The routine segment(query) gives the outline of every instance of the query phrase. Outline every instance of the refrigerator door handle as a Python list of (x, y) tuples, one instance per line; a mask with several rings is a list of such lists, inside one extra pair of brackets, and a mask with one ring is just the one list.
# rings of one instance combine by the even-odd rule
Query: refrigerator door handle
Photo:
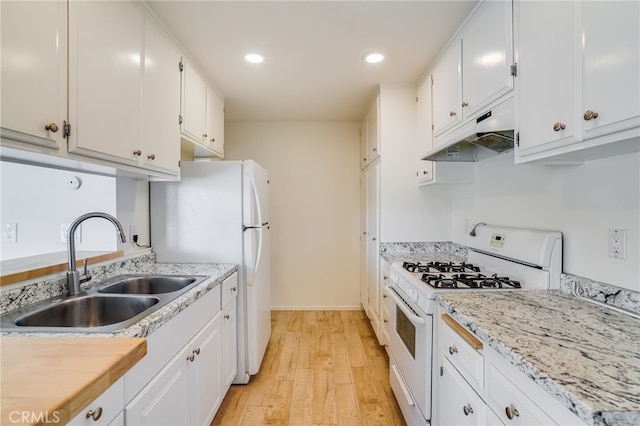
[(258, 227), (247, 227), (249, 228), (259, 228), (258, 234), (258, 249), (254, 268), (252, 276), (246, 280), (247, 285), (252, 286), (254, 285), (255, 278), (258, 273), (259, 269), (261, 265), (262, 253), (262, 248), (263, 242), (262, 233), (263, 231)]

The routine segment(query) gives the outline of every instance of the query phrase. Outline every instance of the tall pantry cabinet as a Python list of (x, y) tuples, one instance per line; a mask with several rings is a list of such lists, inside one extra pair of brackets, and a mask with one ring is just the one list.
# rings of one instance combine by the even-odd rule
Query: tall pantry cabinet
[[(382, 270), (386, 262), (380, 262), (380, 245), (389, 242), (426, 241), (438, 240), (446, 237), (441, 230), (448, 229), (449, 223), (434, 223), (434, 217), (438, 222), (441, 216), (436, 212), (443, 204), (432, 204), (447, 199), (448, 189), (440, 187), (419, 188), (416, 184), (415, 168), (411, 167), (416, 162), (416, 86), (412, 84), (381, 84), (363, 119), (361, 129), (367, 129), (366, 138), (361, 136), (361, 142), (371, 147), (360, 151), (368, 153), (367, 164), (363, 166), (364, 157), (360, 158), (361, 168), (361, 302), (381, 345), (386, 344), (384, 336), (384, 303)], [(374, 117), (370, 111), (375, 111)]]

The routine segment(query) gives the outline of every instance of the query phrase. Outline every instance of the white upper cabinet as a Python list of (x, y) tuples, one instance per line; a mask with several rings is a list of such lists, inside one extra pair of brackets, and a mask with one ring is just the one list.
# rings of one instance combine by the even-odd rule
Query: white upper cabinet
[(586, 1), (581, 3), (582, 13), (582, 31), (581, 36), (583, 45), (582, 60), (583, 73), (582, 84), (582, 108), (580, 112), (582, 117), (583, 140), (640, 126), (640, 1)]
[(224, 101), (212, 88), (208, 86), (207, 91), (207, 135), (205, 141), (207, 148), (215, 155), (222, 158), (224, 157)]
[(181, 64), (182, 87), (181, 98), (181, 132), (184, 137), (194, 143), (202, 145), (207, 132), (207, 85), (205, 80), (198, 72), (187, 58), (183, 58)]
[(224, 157), (224, 99), (219, 97), (197, 70), (189, 59), (183, 58), (181, 62), (181, 75), (180, 128), (183, 139), (193, 144), (195, 157), (207, 157), (211, 156)]
[[(432, 136), (431, 94), (431, 76), (427, 76), (417, 87), (416, 104), (416, 153), (418, 157), (432, 148), (433, 141)], [(430, 182), (433, 178), (433, 164), (431, 161), (417, 160), (417, 168), (416, 175), (418, 186)]]
[(178, 117), (179, 79), (175, 74), (180, 56), (176, 50), (134, 2), (70, 2), (69, 7), (69, 114), (72, 125), (69, 140), (69, 152), (129, 166), (134, 170), (150, 170), (160, 176), (174, 176), (179, 174), (179, 134)]
[(1, 21), (1, 94), (0, 133), (3, 143), (7, 142), (37, 150), (42, 147), (57, 151), (63, 143), (63, 124), (66, 117), (66, 67), (67, 53), (66, 48), (67, 26), (66, 16), (67, 8), (66, 2), (51, 1), (47, 2), (4, 1), (0, 3)]
[(69, 113), (72, 125), (68, 151), (91, 156), (103, 157), (113, 161), (136, 165), (141, 154), (139, 147), (141, 126), (141, 87), (144, 29), (144, 18), (134, 4), (129, 2), (69, 2)]
[(511, 1), (485, 1), (477, 7), (467, 22), (439, 58), (432, 71), (433, 81), (433, 117), (435, 145), (440, 141), (436, 138), (481, 113), (490, 104), (513, 90), (513, 77), (510, 72), (513, 61), (513, 44), (512, 5)]
[(482, 4), (465, 27), (462, 33), (462, 86), (463, 90), (462, 97), (463, 119), (478, 113), (489, 104), (503, 95), (513, 90), (513, 77), (511, 73), (513, 58), (512, 1), (488, 1)]
[[(574, 63), (576, 55), (576, 44), (574, 34), (574, 2), (546, 2), (524, 1), (516, 3), (516, 28), (518, 75), (516, 79), (516, 127), (519, 132), (519, 151), (524, 152), (552, 144), (564, 144), (576, 142), (577, 138), (575, 103)], [(546, 25), (539, 25), (544, 21)]]
[[(517, 90), (516, 129), (518, 136), (515, 158), (517, 163), (530, 161), (559, 162), (576, 162), (639, 151), (640, 122), (640, 2), (605, 2), (516, 2), (518, 79)], [(541, 19), (546, 21), (543, 29), (539, 24)]]
[(143, 86), (143, 124), (142, 159), (146, 167), (179, 173), (180, 145), (180, 128), (178, 123), (180, 90), (180, 79), (176, 72), (180, 58), (180, 52), (169, 42), (165, 38), (158, 28), (150, 22), (145, 21), (145, 44)]
[(361, 169), (363, 169), (373, 162), (380, 154), (380, 143), (379, 120), (379, 95), (377, 95), (369, 107), (367, 114), (361, 122), (360, 137)]
[(462, 84), (461, 43), (460, 39), (456, 39), (447, 49), (437, 62), (432, 72), (433, 86), (433, 135), (437, 136), (452, 128), (456, 127), (462, 120)]

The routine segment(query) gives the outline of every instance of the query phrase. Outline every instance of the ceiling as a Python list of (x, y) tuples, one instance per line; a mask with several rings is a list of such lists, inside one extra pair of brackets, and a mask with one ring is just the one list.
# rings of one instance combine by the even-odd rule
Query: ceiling
[[(433, 62), (440, 50), (472, 9), (476, 1), (326, 1), (151, 1), (147, 4), (165, 24), (209, 79), (217, 85), (225, 97), (225, 121), (347, 121), (360, 120), (379, 83), (417, 83)], [(386, 59), (380, 64), (367, 64), (362, 59), (364, 54), (373, 51), (384, 53)], [(260, 64), (248, 64), (243, 58), (249, 51), (264, 54), (265, 60)]]

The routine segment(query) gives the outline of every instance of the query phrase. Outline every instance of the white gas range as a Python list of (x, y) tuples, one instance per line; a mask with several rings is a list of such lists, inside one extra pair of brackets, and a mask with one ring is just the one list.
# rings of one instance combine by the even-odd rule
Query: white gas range
[(530, 289), (559, 289), (562, 267), (562, 233), (556, 232), (491, 226), (480, 222), (472, 229), (466, 242), (468, 249), (468, 259), (464, 262), (397, 262), (392, 264), (389, 279), (385, 292), (393, 303), (390, 315), (390, 382), (408, 424), (429, 424), (431, 416), (431, 382), (434, 300), (438, 292), (467, 291), (514, 291)]

